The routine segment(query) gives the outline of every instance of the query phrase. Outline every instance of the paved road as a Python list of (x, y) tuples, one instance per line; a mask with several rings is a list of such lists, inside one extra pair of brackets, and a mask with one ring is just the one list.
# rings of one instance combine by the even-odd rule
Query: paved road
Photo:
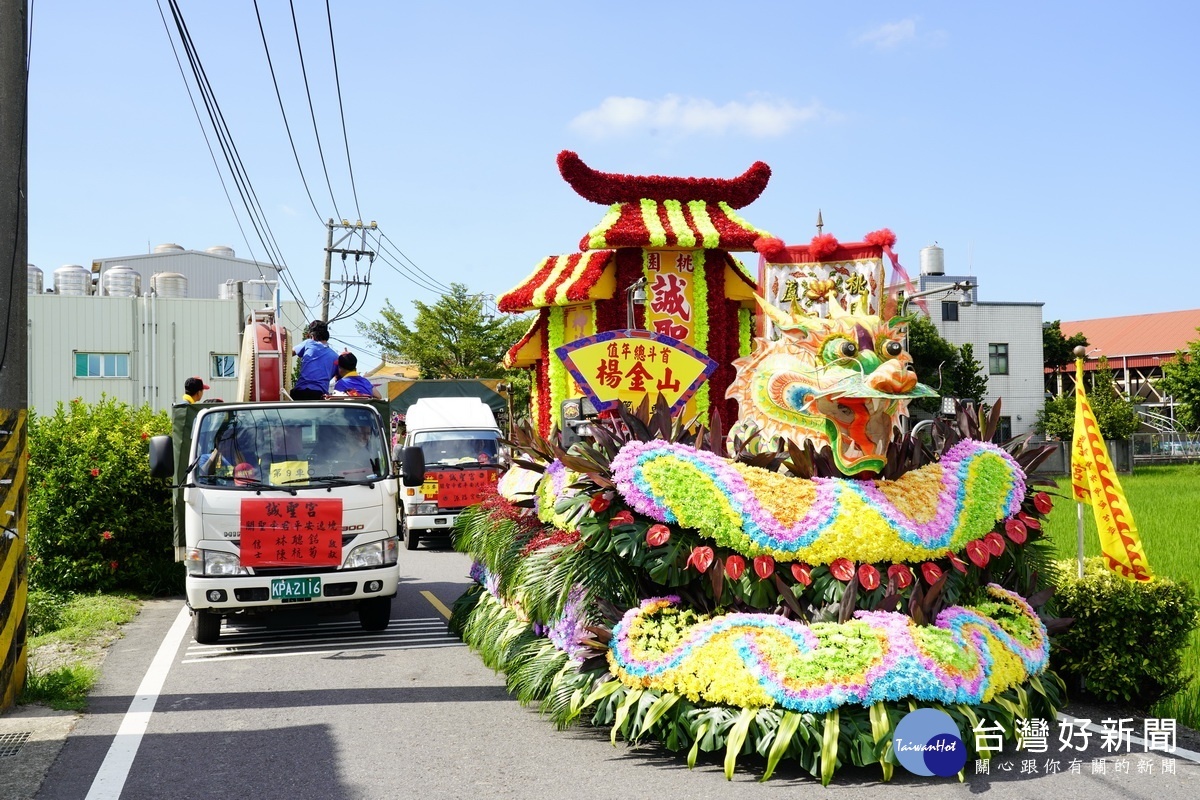
[[(756, 783), (757, 772), (746, 768), (728, 783), (716, 761), (688, 770), (682, 760), (655, 747), (612, 747), (604, 733), (575, 729), (563, 733), (507, 696), (501, 678), (485, 668), (471, 652), (447, 634), (439, 606), (449, 606), (467, 584), (467, 559), (448, 551), (423, 548), (402, 554), (405, 579), (386, 633), (362, 636), (353, 617), (320, 618), (314, 631), (280, 625), (230, 628), (219, 647), (202, 647), (185, 635), (176, 647), (160, 647), (179, 619), (179, 601), (152, 601), (108, 655), (88, 712), (72, 732), (36, 797), (50, 800), (83, 798), (103, 785), (125, 799), (158, 798), (503, 798), (782, 797), (821, 789), (807, 775), (782, 768), (768, 784)], [(1152, 774), (1138, 773), (1138, 753), (1128, 756), (1129, 774), (1115, 773), (1118, 762), (1110, 757), (1105, 774), (1092, 774), (1091, 758), (1105, 756), (1096, 746), (1082, 757), (1081, 772), (1050, 775), (1020, 775), (1017, 761), (1012, 772), (970, 776), (965, 786), (951, 780), (915, 778), (898, 768), (892, 784), (880, 784), (877, 770), (841, 771), (828, 796), (854, 798), (902, 797), (918, 789), (926, 799), (987, 792), (995, 798), (1130, 797), (1178, 800), (1200, 796), (1200, 765), (1176, 758), (1174, 775), (1162, 774), (1159, 756), (1153, 757)], [(148, 691), (159, 651), (162, 691), (142, 715), (126, 715), (140, 692)], [(111, 751), (135, 740), (139, 724), (145, 728), (126, 775), (114, 773)]]

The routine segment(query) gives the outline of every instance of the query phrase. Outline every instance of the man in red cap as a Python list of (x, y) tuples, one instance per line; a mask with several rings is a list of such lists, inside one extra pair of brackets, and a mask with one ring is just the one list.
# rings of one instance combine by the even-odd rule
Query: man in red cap
[(198, 377), (190, 377), (184, 381), (184, 390), (182, 401), (190, 404), (200, 402), (203, 396), (204, 391), (211, 388)]

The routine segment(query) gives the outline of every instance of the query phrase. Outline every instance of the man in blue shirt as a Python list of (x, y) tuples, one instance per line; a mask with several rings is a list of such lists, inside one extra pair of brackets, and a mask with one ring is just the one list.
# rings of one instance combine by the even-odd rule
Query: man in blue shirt
[(337, 356), (337, 369), (338, 379), (334, 386), (335, 391), (353, 396), (370, 397), (379, 397), (369, 379), (359, 375), (357, 371), (357, 359), (355, 355), (347, 351)]
[(299, 376), (290, 394), (293, 400), (322, 400), (329, 391), (329, 383), (337, 371), (337, 354), (328, 343), (329, 333), (327, 325), (324, 321), (318, 320), (309, 323), (307, 338), (295, 348), (294, 353), (300, 359)]

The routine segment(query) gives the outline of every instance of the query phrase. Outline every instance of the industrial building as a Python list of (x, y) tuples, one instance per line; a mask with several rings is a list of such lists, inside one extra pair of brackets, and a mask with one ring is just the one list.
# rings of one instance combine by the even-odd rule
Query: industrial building
[[(49, 275), (35, 265), (28, 265), (28, 407), (42, 414), (53, 413), (57, 403), (79, 398), (91, 404), (105, 395), (133, 405), (149, 404), (157, 412), (180, 400), (184, 379), (198, 375), (211, 387), (204, 399), (236, 399), (242, 324), (252, 309), (273, 306), (278, 274), (274, 266), (236, 257), (233, 250), (222, 245), (198, 251), (167, 243), (145, 254), (93, 260), (91, 267), (64, 264)], [(289, 301), (281, 304), (282, 320), (295, 343), (308, 319), (299, 304)]]

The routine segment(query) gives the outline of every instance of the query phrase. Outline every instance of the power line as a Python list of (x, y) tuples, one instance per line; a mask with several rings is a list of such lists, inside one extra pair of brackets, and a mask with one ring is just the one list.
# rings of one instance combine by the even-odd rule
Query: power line
[(309, 85), (293, 0), (289, 0), (297, 48), (315, 137), (318, 151), (336, 217), (341, 218), (334, 195), (322, 147)]
[(446, 292), (428, 285), (422, 282), (420, 278), (392, 260), (382, 249), (378, 254), (379, 259), (399, 275), (419, 287), (439, 297)]
[(444, 292), (452, 292), (451, 287), (447, 286), (436, 279), (420, 267), (410, 258), (388, 237), (381, 231), (380, 236), (389, 243), (397, 254), (415, 270), (423, 275), (433, 285), (441, 287)]
[[(395, 270), (419, 286), (439, 295), (453, 292), (451, 288), (441, 283), (421, 269), (397, 248), (393, 251), (384, 244), (385, 235), (380, 232), (380, 238), (376, 240), (380, 256)], [(402, 259), (411, 267), (399, 264), (387, 258), (387, 254), (398, 260)]]
[(356, 187), (350, 154), (340, 82), (332, 22), (331, 10), (329, 0), (326, 0), (326, 8), (330, 39), (330, 46), (334, 71), (335, 83), (337, 90), (339, 113), (340, 115), (348, 169), (357, 216), (360, 221), (362, 216), (357, 195)]
[(267, 41), (259, 9), (258, 0), (254, 0), (254, 8), (262, 42), (282, 118), (300, 177), (311, 205), (319, 220), (323, 222), (324, 217), (317, 208), (300, 162), (296, 146), (284, 107), (277, 79)]

